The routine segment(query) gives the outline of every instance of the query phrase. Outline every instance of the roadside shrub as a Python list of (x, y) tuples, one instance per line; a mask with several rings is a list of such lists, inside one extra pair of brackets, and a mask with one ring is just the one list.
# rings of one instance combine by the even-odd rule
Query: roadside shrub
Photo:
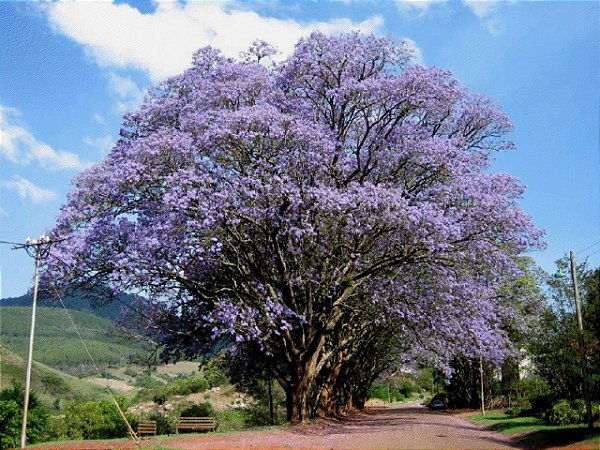
[(241, 431), (247, 429), (248, 425), (247, 425), (251, 419), (251, 415), (249, 411), (243, 410), (232, 409), (226, 411), (215, 414), (217, 418), (219, 431), (226, 432), (230, 432)]
[(152, 411), (142, 417), (145, 419), (155, 420), (157, 425), (157, 434), (160, 435), (170, 434), (174, 432), (175, 428), (175, 420), (166, 415), (159, 411)]
[(400, 401), (410, 395), (411, 389), (409, 388), (401, 382), (401, 386), (397, 386), (395, 382), (383, 383), (376, 380), (369, 389), (368, 394), (368, 398), (377, 398), (386, 401), (392, 401), (390, 402)]
[(167, 393), (171, 395), (188, 395), (194, 393), (199, 393), (204, 391), (210, 388), (210, 385), (202, 375), (198, 375), (188, 378), (178, 379), (167, 385)]
[[(586, 406), (584, 401), (580, 399), (577, 399), (570, 402), (563, 399), (555, 403), (543, 416), (544, 420), (548, 423), (556, 425), (562, 425), (584, 423), (586, 422)], [(592, 415), (594, 420), (596, 420), (600, 413), (600, 404), (596, 403), (592, 403)]]
[(573, 423), (573, 411), (570, 404), (567, 400), (561, 400), (556, 403), (545, 413), (544, 417), (545, 421), (551, 424), (560, 425), (564, 425)]
[[(66, 408), (65, 412), (63, 436), (70, 439), (90, 439), (122, 437), (127, 435), (127, 427), (120, 415), (114, 403), (107, 401), (89, 401), (74, 403)], [(124, 403), (124, 399), (119, 399), (118, 402), (122, 410), (125, 411)], [(134, 422), (134, 417), (127, 413), (125, 413), (130, 422)]]
[(180, 410), (179, 415), (183, 417), (206, 417), (214, 415), (214, 410), (210, 402), (204, 402), (202, 403), (198, 403), (187, 406)]
[[(0, 390), (0, 450), (7, 448), (18, 447), (20, 438), (23, 413), (24, 391), (23, 387), (19, 385)], [(44, 439), (46, 434), (46, 429), (49, 415), (47, 410), (42, 406), (37, 397), (36, 393), (32, 391), (29, 397), (28, 424), (27, 431), (27, 439), (28, 443), (33, 443), (38, 442)]]

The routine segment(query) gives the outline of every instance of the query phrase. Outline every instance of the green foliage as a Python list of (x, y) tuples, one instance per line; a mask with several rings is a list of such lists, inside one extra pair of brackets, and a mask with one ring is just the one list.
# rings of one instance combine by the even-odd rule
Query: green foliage
[(217, 387), (222, 386), (228, 383), (229, 381), (223, 369), (221, 368), (222, 364), (221, 360), (224, 356), (218, 356), (211, 359), (202, 369), (202, 374), (210, 386), (211, 387)]
[(416, 391), (417, 387), (412, 383), (406, 380), (390, 380), (387, 382), (376, 380), (369, 389), (368, 394), (368, 398), (376, 398), (391, 402), (400, 401), (410, 396), (411, 393)]
[(124, 374), (133, 378), (137, 377), (139, 373), (139, 371), (134, 369), (130, 367), (127, 367), (123, 372)]
[[(0, 391), (0, 449), (9, 448), (18, 446), (21, 432), (21, 427), (23, 415), (24, 393), (24, 389), (19, 385), (14, 386)], [(35, 392), (30, 392), (28, 411), (27, 442), (32, 443), (40, 441), (45, 437), (48, 418), (48, 411), (40, 403)]]
[(22, 408), (13, 400), (0, 400), (0, 449), (16, 447), (19, 445), (19, 440), (22, 418)]
[(157, 425), (157, 435), (172, 434), (175, 430), (175, 419), (158, 411), (153, 411), (144, 416), (144, 419), (155, 420)]
[(167, 397), (165, 393), (163, 392), (159, 393), (157, 393), (152, 399), (153, 402), (159, 405), (163, 405), (167, 401)]
[(135, 381), (134, 385), (141, 388), (146, 389), (150, 389), (159, 388), (165, 384), (157, 380), (151, 376), (146, 373), (143, 373), (138, 375)]
[(232, 432), (241, 431), (247, 429), (248, 425), (251, 421), (251, 413), (246, 410), (241, 410), (232, 409), (214, 414), (217, 418), (219, 431), (226, 432)]
[(210, 388), (210, 385), (202, 375), (196, 375), (188, 378), (178, 379), (167, 385), (167, 390), (168, 394), (173, 395), (188, 395), (194, 393), (198, 393), (203, 392)]
[(185, 406), (179, 411), (179, 415), (183, 417), (209, 417), (214, 415), (214, 410), (210, 402), (205, 402), (201, 403), (197, 403)]
[[(74, 374), (72, 369), (81, 366), (90, 366), (89, 358), (76, 333), (65, 310), (61, 308), (39, 307), (36, 322), (36, 343), (33, 356), (34, 360)], [(114, 323), (109, 320), (84, 312), (70, 311), (71, 315), (97, 364), (121, 364), (133, 352), (144, 353), (144, 344), (131, 340), (118, 331)], [(2, 306), (1, 310), (2, 314), (2, 325), (0, 333), (3, 346), (23, 357), (26, 355), (29, 336), (29, 325), (31, 310), (27, 307), (10, 307)]]
[(547, 381), (554, 399), (563, 399), (572, 400), (583, 397), (582, 386), (583, 369), (582, 358), (582, 344), (587, 357), (588, 374), (590, 374), (590, 395), (592, 400), (600, 402), (600, 354), (597, 350), (600, 342), (600, 267), (590, 271), (584, 262), (577, 267), (582, 305), (584, 337), (579, 334), (577, 317), (575, 313), (575, 303), (570, 273), (570, 262), (567, 256), (557, 261), (557, 275), (547, 278), (552, 301), (542, 315), (541, 327), (531, 343), (530, 350), (533, 355), (537, 373)]
[[(108, 398), (103, 388), (91, 382), (74, 377), (34, 361), (31, 376), (31, 390), (36, 391), (38, 399), (46, 408), (58, 410), (60, 406), (64, 406), (74, 401), (97, 400)], [(0, 346), (0, 358), (1, 362), (0, 373), (0, 386), (10, 386), (18, 384), (25, 378), (25, 364), (24, 359)]]
[(276, 425), (285, 423), (287, 417), (285, 392), (277, 382), (271, 382), (271, 393), (273, 405), (273, 423), (271, 423), (271, 415), (268, 384), (268, 381), (259, 380), (253, 392), (254, 401), (248, 410), (247, 424), (252, 427), (259, 426)]
[(42, 376), (41, 381), (43, 385), (46, 392), (53, 395), (57, 395), (64, 394), (70, 390), (65, 380), (58, 375), (53, 373), (47, 373)]
[[(127, 435), (127, 427), (120, 415), (114, 403), (107, 401), (90, 401), (74, 403), (65, 409), (65, 417), (62, 424), (61, 436), (70, 439), (87, 439), (110, 438), (122, 437)], [(122, 410), (125, 411), (124, 400), (119, 398), (118, 402)], [(134, 422), (134, 417), (126, 413), (130, 422)]]
[[(183, 396), (206, 391), (210, 387), (209, 384), (202, 375), (195, 375), (190, 377), (180, 377), (166, 384), (163, 384), (157, 381), (156, 382), (159, 386), (141, 390), (135, 397), (135, 401), (146, 401), (150, 400), (154, 401), (155, 398), (168, 398), (177, 395)], [(138, 379), (142, 376), (138, 375)]]
[[(584, 401), (580, 399), (576, 399), (571, 401), (561, 399), (552, 406), (543, 416), (546, 423), (557, 425), (564, 425), (584, 423), (586, 422), (586, 406)], [(598, 415), (600, 412), (600, 404), (596, 403), (592, 405), (592, 414), (597, 419)]]

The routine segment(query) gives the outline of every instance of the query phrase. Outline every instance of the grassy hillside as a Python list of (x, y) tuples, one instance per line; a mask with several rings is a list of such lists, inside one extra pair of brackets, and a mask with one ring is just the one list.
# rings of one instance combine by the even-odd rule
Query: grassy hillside
[[(108, 297), (107, 295), (77, 292), (64, 298), (64, 303), (69, 310), (88, 312), (95, 315), (114, 321), (118, 320), (121, 315), (121, 310), (134, 302), (136, 298), (134, 295), (122, 294), (112, 301), (108, 302)], [(11, 306), (16, 306), (31, 307), (32, 303), (32, 296), (30, 293), (17, 297), (11, 297), (0, 299), (0, 307)], [(57, 299), (40, 297), (38, 300), (38, 306), (57, 307), (62, 306)]]
[[(32, 369), (31, 382), (32, 390), (36, 391), (43, 404), (50, 408), (56, 408), (60, 402), (61, 407), (74, 400), (95, 400), (108, 398), (106, 390), (98, 385), (61, 372), (38, 362), (34, 362)], [(0, 390), (15, 384), (24, 385), (25, 373), (25, 360), (21, 357), (0, 345)]]
[[(37, 312), (33, 359), (37, 361), (56, 368), (73, 373), (74, 367), (90, 365), (90, 361), (81, 342), (64, 309), (58, 308), (38, 307)], [(143, 345), (138, 342), (133, 342), (122, 335), (111, 321), (85, 312), (69, 311), (95, 361), (101, 365), (114, 365), (125, 361), (130, 354), (143, 352)], [(0, 344), (7, 349), (21, 356), (26, 358), (29, 335), (31, 309), (26, 307), (0, 307)]]

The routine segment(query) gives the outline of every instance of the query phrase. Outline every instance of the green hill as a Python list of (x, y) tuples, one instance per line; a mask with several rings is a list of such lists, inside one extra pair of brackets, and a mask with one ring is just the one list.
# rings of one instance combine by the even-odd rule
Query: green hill
[[(70, 373), (78, 373), (78, 368), (91, 366), (91, 362), (65, 310), (61, 308), (38, 307), (37, 311), (33, 358), (34, 360)], [(98, 365), (116, 365), (126, 361), (129, 355), (136, 353), (144, 353), (144, 347), (142, 343), (130, 340), (117, 329), (114, 322), (86, 312), (69, 311), (93, 358)], [(27, 353), (30, 325), (31, 307), (3, 306), (0, 310), (0, 345), (24, 358)]]
[[(66, 307), (70, 310), (82, 311), (86, 312), (115, 321), (119, 319), (121, 315), (121, 309), (126, 308), (137, 298), (133, 295), (121, 294), (111, 301), (107, 302), (108, 295), (78, 292), (66, 297), (63, 300)], [(11, 306), (16, 306), (31, 307), (32, 303), (32, 298), (31, 294), (27, 294), (17, 297), (11, 297), (0, 299), (0, 307)], [(58, 307), (63, 307), (57, 299), (40, 297), (37, 306)]]
[[(95, 400), (109, 398), (105, 389), (98, 385), (61, 372), (38, 362), (34, 362), (32, 366), (31, 383), (32, 390), (36, 392), (44, 405), (48, 407), (55, 408), (60, 401), (63, 405), (75, 400)], [(21, 357), (0, 345), (0, 390), (16, 384), (24, 385), (25, 373), (25, 360)]]

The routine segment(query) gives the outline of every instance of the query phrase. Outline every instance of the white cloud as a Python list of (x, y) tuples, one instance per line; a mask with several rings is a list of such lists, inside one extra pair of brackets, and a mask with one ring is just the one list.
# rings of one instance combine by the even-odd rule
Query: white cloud
[[(494, 36), (498, 36), (504, 30), (504, 24), (501, 18), (497, 14), (500, 5), (498, 0), (463, 0), (463, 4), (473, 12), (476, 16), (482, 20), (488, 32)], [(504, 4), (511, 4), (509, 2)]]
[(485, 18), (491, 15), (497, 10), (498, 4), (498, 0), (463, 0), (463, 2), (477, 17), (481, 18)]
[(121, 113), (135, 109), (142, 104), (144, 96), (144, 91), (140, 88), (138, 86), (132, 78), (128, 77), (124, 77), (114, 73), (113, 71), (108, 74), (109, 86), (110, 90), (115, 94), (118, 100), (116, 108), (119, 113)]
[(106, 135), (102, 136), (93, 138), (87, 137), (83, 139), (84, 143), (93, 147), (100, 151), (103, 155), (108, 154), (114, 145), (115, 142), (111, 135)]
[(183, 5), (176, 2), (159, 2), (153, 14), (143, 14), (130, 5), (105, 2), (58, 2), (44, 5), (50, 22), (57, 31), (71, 38), (85, 47), (87, 53), (101, 66), (115, 68), (136, 68), (148, 73), (155, 82), (181, 72), (190, 65), (193, 52), (198, 48), (208, 45), (221, 49), (225, 55), (236, 57), (256, 39), (264, 40), (279, 48), (282, 58), (289, 55), (298, 39), (314, 30), (320, 30), (326, 33), (335, 33), (358, 29), (366, 33), (379, 31), (385, 21), (380, 15), (374, 15), (361, 22), (355, 22), (347, 18), (339, 18), (324, 22), (301, 23), (294, 20), (262, 16), (252, 11), (244, 10), (229, 2), (189, 2)]
[(58, 151), (54, 149), (49, 145), (39, 140), (29, 131), (24, 127), (16, 123), (21, 115), (19, 111), (13, 108), (0, 105), (0, 155), (12, 162), (20, 164), (28, 164), (35, 162), (44, 168), (55, 170), (80, 170), (87, 167), (89, 164), (82, 162), (77, 154), (64, 151)]
[(432, 4), (437, 3), (433, 0), (396, 0), (396, 3), (399, 9), (403, 11), (417, 11), (421, 15), (427, 13)]
[(424, 65), (424, 60), (423, 53), (421, 49), (414, 40), (404, 37), (406, 38), (402, 38), (403, 42), (405, 42), (406, 46), (411, 50), (413, 57), (413, 62), (418, 63), (416, 64)]
[(103, 116), (99, 113), (95, 113), (93, 116), (93, 120), (97, 123), (100, 124), (105, 124), (105, 120)]
[(18, 175), (14, 175), (10, 181), (0, 181), (0, 187), (4, 189), (11, 190), (17, 193), (22, 200), (30, 200), (35, 204), (41, 204), (51, 202), (57, 198), (57, 194), (53, 191), (41, 188), (30, 181)]
[(8, 217), (8, 214), (5, 209), (3, 209), (0, 205), (0, 217)]

